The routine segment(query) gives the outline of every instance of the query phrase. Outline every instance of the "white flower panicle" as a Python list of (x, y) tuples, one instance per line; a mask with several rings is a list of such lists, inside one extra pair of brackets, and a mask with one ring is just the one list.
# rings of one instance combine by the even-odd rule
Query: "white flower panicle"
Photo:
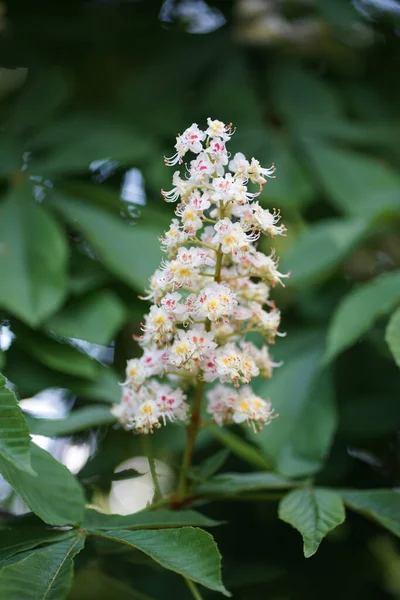
[[(269, 400), (258, 397), (249, 385), (253, 377), (271, 378), (274, 367), (281, 366), (272, 361), (266, 343), (272, 344), (279, 335), (280, 312), (269, 298), (271, 289), (289, 275), (280, 273), (274, 250), (267, 256), (255, 248), (261, 234), (274, 238), (287, 232), (280, 222), (279, 211), (264, 209), (257, 199), (267, 178), (274, 177), (275, 167), (263, 168), (255, 158), (249, 160), (240, 152), (231, 157), (225, 146), (234, 132), (231, 125), (207, 118), (207, 128), (203, 131), (195, 123), (177, 137), (174, 156), (164, 159), (167, 165), (181, 165), (188, 152), (196, 155), (185, 164), (185, 174), (175, 170), (172, 190), (161, 192), (166, 202), (176, 202), (175, 218), (160, 240), (166, 258), (150, 279), (149, 289), (146, 297), (152, 304), (142, 326), (143, 335), (137, 339), (143, 350), (143, 356), (128, 361), (121, 402), (112, 411), (126, 429), (141, 433), (150, 433), (168, 422), (187, 421), (190, 411), (185, 392), (206, 382), (218, 382), (207, 394), (207, 411), (217, 424), (246, 423), (256, 431), (271, 421), (273, 413)], [(245, 338), (249, 332), (257, 333), (265, 345), (260, 348)]]

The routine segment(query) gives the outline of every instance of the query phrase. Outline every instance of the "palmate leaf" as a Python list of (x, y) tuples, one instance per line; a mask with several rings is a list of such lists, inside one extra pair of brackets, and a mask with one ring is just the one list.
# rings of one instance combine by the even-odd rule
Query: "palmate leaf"
[(32, 466), (37, 475), (35, 476), (16, 468), (5, 460), (0, 457), (0, 472), (13, 488), (22, 498), (30, 509), (46, 523), (59, 526), (79, 523), (82, 519), (85, 501), (82, 489), (75, 478), (66, 467), (61, 464), (47, 452), (31, 442), (31, 448)]
[(15, 186), (9, 193), (5, 201), (0, 207), (0, 279), (3, 283), (0, 287), (0, 306), (29, 324), (35, 326), (55, 311), (60, 305), (66, 293), (66, 271), (67, 249), (65, 238), (57, 223), (43, 207), (36, 203), (29, 188), (22, 186)]
[(42, 549), (35, 551), (22, 559), (7, 565), (0, 569), (0, 597), (9, 600), (65, 600), (71, 585), (73, 576), (73, 558), (84, 548), (84, 537), (78, 533), (69, 539), (52, 544)]
[(89, 532), (107, 539), (122, 543), (141, 551), (153, 559), (163, 567), (212, 590), (220, 592), (226, 596), (231, 596), (225, 588), (221, 579), (221, 557), (217, 546), (212, 536), (203, 530), (191, 527), (183, 527), (179, 529), (163, 529), (148, 531), (135, 531), (113, 530), (109, 531), (89, 530)]
[(31, 466), (30, 451), (30, 440), (28, 428), (26, 421), (15, 396), (10, 390), (6, 388), (6, 380), (0, 373), (0, 454), (1, 458), (9, 462), (15, 467), (34, 474)]
[(279, 507), (279, 518), (288, 523), (300, 532), (303, 537), (304, 545), (304, 554), (306, 558), (312, 556), (317, 550), (322, 540), (328, 532), (344, 522), (345, 518), (345, 513), (343, 503), (339, 495), (332, 491), (320, 488), (310, 489), (293, 490), (281, 500)]
[(400, 270), (384, 274), (372, 281), (354, 290), (344, 297), (334, 315), (328, 331), (327, 340), (327, 345), (323, 359), (326, 363), (334, 359), (338, 354), (358, 340), (360, 336), (367, 332), (377, 318), (386, 314), (400, 301)]

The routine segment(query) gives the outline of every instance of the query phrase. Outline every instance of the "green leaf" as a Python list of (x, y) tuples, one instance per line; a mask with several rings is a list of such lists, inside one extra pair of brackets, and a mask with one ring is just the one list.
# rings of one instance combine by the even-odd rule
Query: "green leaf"
[(47, 452), (31, 442), (31, 450), (32, 466), (38, 476), (31, 475), (15, 468), (7, 462), (0, 458), (0, 470), (3, 476), (21, 497), (33, 512), (48, 524), (60, 526), (79, 523), (82, 519), (85, 500), (82, 489), (74, 477), (65, 466), (60, 463)]
[(67, 436), (77, 432), (83, 431), (87, 429), (111, 424), (116, 421), (115, 417), (111, 414), (110, 409), (105, 406), (97, 405), (92, 405), (74, 410), (66, 417), (58, 419), (35, 418), (27, 415), (27, 420), (30, 432), (36, 435), (42, 435), (48, 437), (58, 437)]
[(82, 233), (93, 247), (108, 269), (141, 293), (148, 284), (148, 279), (157, 267), (161, 261), (161, 252), (159, 248), (158, 236), (162, 232), (157, 232), (149, 227), (143, 227), (142, 225), (130, 226), (112, 215), (109, 212), (82, 202), (71, 196), (59, 193), (55, 205), (68, 222)]
[(270, 91), (275, 109), (284, 121), (289, 123), (296, 128), (300, 125), (309, 125), (316, 122), (341, 122), (343, 110), (339, 98), (334, 89), (320, 77), (292, 62), (285, 62), (281, 61), (273, 66), (269, 74)]
[(99, 532), (93, 531), (96, 535), (115, 541), (120, 542), (143, 552), (164, 567), (177, 573), (212, 590), (220, 592), (226, 596), (231, 596), (223, 585), (221, 578), (221, 558), (218, 548), (210, 534), (202, 530), (191, 527), (184, 527), (180, 529), (162, 529), (150, 531), (126, 531), (120, 530)]
[(383, 274), (370, 282), (352, 291), (344, 297), (334, 315), (328, 331), (327, 340), (327, 345), (323, 359), (325, 363), (329, 362), (345, 349), (357, 341), (363, 334), (367, 332), (378, 317), (387, 314), (400, 299), (400, 271)]
[(377, 522), (400, 538), (400, 492), (395, 490), (385, 489), (377, 489), (375, 490), (338, 490), (338, 493), (348, 507), (372, 519)]
[[(280, 416), (255, 436), (254, 440), (271, 459), (275, 470), (287, 476), (300, 476), (312, 474), (320, 470), (331, 445), (337, 425), (337, 413), (331, 372), (321, 371), (319, 367), (322, 345), (320, 336), (304, 334), (300, 348), (294, 347), (281, 368), (275, 372), (273, 378), (266, 382), (260, 381), (254, 385), (256, 393), (262, 397), (270, 397), (275, 413)], [(292, 344), (293, 340), (284, 341), (281, 345)]]
[(400, 307), (392, 315), (389, 321), (386, 331), (385, 338), (394, 358), (396, 363), (400, 368)]
[(303, 538), (304, 546), (304, 554), (306, 558), (312, 556), (317, 550), (322, 540), (328, 532), (344, 522), (345, 518), (345, 513), (343, 503), (339, 495), (336, 493), (326, 489), (316, 488), (314, 489), (304, 489), (292, 491), (282, 499), (279, 505), (279, 518), (288, 523), (300, 532)]
[(261, 204), (270, 207), (278, 206), (282, 208), (302, 207), (312, 201), (315, 193), (310, 177), (297, 161), (295, 153), (290, 143), (290, 138), (281, 132), (277, 133), (274, 129), (263, 126), (254, 129), (247, 128), (243, 130), (239, 129), (232, 140), (237, 149), (249, 156), (255, 155), (263, 165), (271, 165), (273, 162), (277, 170), (276, 178), (268, 180), (260, 197)]
[(0, 561), (20, 553), (37, 547), (43, 544), (55, 542), (69, 538), (75, 534), (75, 530), (69, 531), (63, 531), (46, 528), (43, 525), (31, 527), (22, 522), (19, 526), (11, 529), (1, 530), (0, 547)]
[(225, 463), (229, 456), (231, 452), (227, 449), (222, 449), (217, 452), (202, 462), (196, 473), (196, 477), (202, 480), (207, 480), (220, 470)]
[(209, 481), (196, 488), (196, 492), (202, 496), (211, 497), (215, 495), (220, 496), (232, 496), (244, 493), (289, 488), (294, 487), (299, 484), (274, 473), (268, 472), (255, 472), (253, 473), (226, 473), (216, 476)]
[(54, 219), (32, 198), (29, 189), (22, 187), (14, 187), (9, 193), (5, 201), (0, 207), (0, 280), (8, 284), (0, 286), (0, 306), (6, 309), (32, 326), (35, 326), (55, 311), (60, 305), (66, 293), (66, 270), (67, 248), (64, 236)]
[(99, 363), (83, 352), (75, 346), (63, 340), (58, 340), (28, 329), (18, 324), (14, 324), (14, 330), (18, 339), (19, 344), (23, 343), (24, 349), (28, 351), (32, 356), (48, 367), (60, 372), (79, 377), (91, 379), (96, 378), (100, 369)]
[[(41, 134), (33, 143), (37, 146), (50, 145), (51, 149), (47, 157), (32, 161), (31, 168), (34, 172), (41, 174), (52, 174), (75, 173), (87, 171), (93, 162), (99, 160), (113, 160), (125, 165), (136, 164), (148, 158), (153, 149), (144, 136), (140, 136), (137, 132), (133, 131), (114, 123), (108, 123), (88, 117), (76, 117), (68, 122), (62, 121)], [(76, 135), (71, 139), (72, 132), (75, 127)]]
[(331, 146), (313, 138), (303, 138), (304, 148), (318, 177), (332, 201), (338, 208), (346, 214), (363, 217), (382, 213), (388, 210), (397, 210), (400, 206), (400, 177), (385, 163), (375, 158), (352, 151), (344, 150)]
[(261, 469), (270, 469), (272, 464), (270, 460), (261, 453), (258, 449), (235, 434), (231, 431), (225, 428), (221, 428), (216, 426), (212, 426), (208, 430), (209, 433), (234, 454), (249, 464), (253, 465)]
[(11, 463), (15, 467), (34, 474), (31, 466), (30, 453), (30, 440), (28, 428), (26, 421), (15, 396), (10, 390), (6, 388), (6, 380), (0, 373), (0, 456)]
[(96, 563), (90, 563), (82, 568), (76, 573), (68, 600), (109, 600), (112, 598), (127, 600), (155, 600), (154, 598), (140, 592), (140, 591), (133, 589), (131, 585), (111, 576), (101, 569), (100, 565), (96, 568)]
[(120, 401), (121, 397), (121, 389), (119, 385), (120, 381), (115, 372), (110, 369), (101, 365), (97, 376), (94, 381), (73, 379), (74, 378), (68, 378), (68, 387), (80, 396), (112, 404)]
[(91, 509), (85, 511), (83, 523), (83, 527), (93, 529), (109, 530), (114, 529), (161, 529), (191, 526), (206, 527), (211, 527), (219, 525), (219, 522), (209, 518), (193, 510), (176, 510), (160, 509), (152, 511), (146, 510), (128, 515), (103, 514)]
[(303, 232), (287, 252), (282, 263), (283, 273), (290, 269), (291, 273), (289, 285), (305, 285), (327, 277), (330, 273), (360, 241), (368, 229), (368, 222), (364, 220), (327, 219), (312, 226)]
[(116, 332), (120, 327), (124, 321), (126, 314), (124, 307), (115, 294), (107, 290), (103, 290), (84, 299), (70, 303), (69, 305), (48, 320), (45, 324), (46, 329), (55, 333), (56, 335), (86, 340), (90, 342), (102, 345), (108, 345)]
[(112, 404), (121, 400), (121, 387), (117, 384), (120, 380), (112, 369), (98, 363), (97, 375), (94, 380), (87, 380), (51, 370), (22, 349), (21, 345), (14, 344), (8, 352), (9, 358), (6, 369), (7, 377), (17, 385), (21, 396), (30, 397), (48, 388), (58, 388), (69, 389), (81, 397), (95, 400)]
[(48, 122), (49, 118), (65, 103), (69, 96), (70, 85), (65, 73), (63, 73), (61, 69), (55, 68), (40, 72), (33, 80), (29, 77), (17, 100), (13, 104), (12, 112), (7, 122), (7, 129), (14, 134), (19, 133), (26, 129), (39, 125), (43, 122)]
[(43, 549), (35, 551), (25, 558), (4, 567), (0, 571), (0, 597), (9, 600), (65, 600), (72, 583), (73, 573), (73, 558), (84, 548), (84, 538), (80, 534), (71, 539), (53, 544)]

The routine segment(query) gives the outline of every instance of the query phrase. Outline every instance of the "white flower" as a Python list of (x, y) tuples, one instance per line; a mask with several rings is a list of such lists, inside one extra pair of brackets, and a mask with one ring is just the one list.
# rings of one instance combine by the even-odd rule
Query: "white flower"
[(274, 211), (272, 214), (269, 210), (261, 208), (258, 202), (254, 202), (251, 204), (235, 207), (235, 215), (239, 217), (241, 225), (245, 231), (252, 229), (257, 229), (274, 238), (278, 235), (284, 235), (286, 231), (285, 225), (276, 226), (280, 219), (280, 214)]
[(236, 153), (233, 158), (229, 163), (229, 169), (237, 175), (242, 177), (247, 180), (249, 176), (248, 171), (250, 164), (242, 153)]
[(216, 232), (213, 239), (213, 244), (221, 244), (221, 249), (223, 253), (235, 254), (243, 252), (250, 249), (250, 242), (255, 241), (255, 239), (252, 234), (248, 235), (244, 232), (239, 223), (232, 223), (229, 218), (225, 218), (221, 221), (218, 221), (214, 228)]
[(156, 397), (156, 402), (163, 424), (166, 425), (166, 420), (172, 421), (177, 420), (185, 421), (186, 420), (189, 408), (188, 404), (186, 402), (186, 395), (179, 389), (172, 389), (169, 385), (157, 383), (157, 387), (155, 387)]
[(201, 185), (209, 175), (210, 176), (215, 170), (214, 164), (211, 161), (207, 153), (202, 152), (196, 159), (190, 162), (189, 175), (190, 173), (190, 180), (192, 183)]
[(208, 127), (205, 132), (209, 137), (213, 138), (217, 137), (224, 141), (228, 141), (232, 135), (231, 125), (226, 125), (221, 121), (217, 120), (213, 120), (208, 116), (207, 121)]
[(203, 148), (201, 142), (206, 138), (206, 134), (198, 128), (197, 124), (193, 123), (184, 133), (176, 138), (175, 150), (177, 150), (176, 154), (169, 158), (165, 158), (165, 163), (169, 166), (171, 166), (182, 162), (182, 158), (189, 150), (194, 153), (197, 154), (201, 152)]
[(216, 173), (219, 174), (224, 173), (224, 166), (228, 164), (228, 155), (225, 144), (223, 140), (217, 137), (213, 138), (210, 143), (210, 144), (206, 151), (210, 156), (216, 168)]
[(173, 176), (173, 183), (174, 187), (169, 191), (160, 190), (166, 202), (174, 202), (179, 199), (180, 196), (183, 199), (187, 198), (190, 194), (194, 186), (189, 182), (181, 179), (179, 171), (176, 171)]
[(274, 174), (276, 170), (275, 166), (273, 165), (269, 168), (261, 168), (259, 161), (254, 158), (252, 158), (250, 166), (248, 170), (249, 177), (251, 182), (258, 184), (262, 186), (266, 181), (265, 177), (274, 178), (275, 176)]
[(224, 385), (218, 384), (211, 391), (207, 393), (208, 404), (207, 408), (207, 412), (212, 415), (217, 424), (221, 426), (232, 422), (232, 417), (237, 403), (238, 395), (237, 391)]
[(250, 353), (240, 350), (234, 343), (229, 343), (218, 351), (216, 355), (216, 366), (217, 372), (220, 378), (221, 382), (227, 382), (234, 383), (235, 386), (239, 386), (239, 382), (245, 383), (249, 383), (252, 377), (258, 375), (259, 371)]
[(217, 321), (223, 317), (229, 317), (237, 303), (236, 297), (230, 289), (230, 288), (223, 284), (213, 283), (205, 287), (199, 295), (197, 301), (197, 308), (199, 316), (208, 318), (209, 320), (213, 322)]
[(208, 209), (211, 205), (209, 198), (209, 193), (206, 192), (202, 194), (198, 191), (194, 191), (189, 198), (188, 204), (192, 207), (197, 211), (202, 212)]
[(168, 334), (173, 333), (174, 327), (173, 318), (162, 308), (155, 306), (151, 306), (149, 313), (145, 318), (145, 323), (142, 329), (143, 329), (145, 335), (146, 343), (151, 341), (156, 342), (162, 341), (164, 339), (168, 339)]
[(160, 241), (165, 250), (170, 250), (182, 244), (187, 240), (188, 236), (182, 229), (178, 219), (172, 219), (172, 221), (169, 229), (164, 233), (164, 237), (160, 237)]
[(235, 423), (247, 422), (248, 426), (252, 426), (255, 433), (263, 427), (261, 426), (268, 423), (271, 421), (273, 413), (270, 402), (263, 399), (255, 395), (253, 391), (249, 386), (245, 386), (240, 390), (235, 407), (232, 418)]
[(153, 429), (157, 429), (160, 427), (159, 418), (161, 417), (159, 408), (154, 400), (148, 400), (139, 405), (136, 411), (135, 416), (133, 420), (133, 426), (139, 433), (143, 433), (145, 434), (153, 432)]
[(277, 261), (273, 252), (268, 256), (260, 252), (255, 251), (247, 255), (248, 262), (252, 265), (251, 274), (261, 278), (265, 283), (271, 287), (275, 286), (279, 283), (284, 286), (281, 280), (290, 276), (287, 274), (282, 274), (277, 269)]
[(140, 386), (146, 379), (147, 375), (145, 367), (140, 359), (131, 359), (127, 361), (126, 372), (126, 380), (123, 385), (128, 384), (132, 386)]
[(195, 235), (196, 231), (203, 227), (203, 222), (197, 210), (190, 204), (185, 206), (183, 205), (177, 209), (176, 213), (181, 219), (183, 224), (183, 228), (185, 232), (191, 235)]
[(201, 361), (207, 358), (211, 351), (215, 349), (217, 345), (214, 341), (214, 334), (211, 332), (206, 332), (204, 328), (194, 326), (185, 331), (180, 330), (175, 340), (170, 349), (169, 358), (170, 363), (178, 367), (183, 367), (189, 371), (194, 367), (198, 366)]

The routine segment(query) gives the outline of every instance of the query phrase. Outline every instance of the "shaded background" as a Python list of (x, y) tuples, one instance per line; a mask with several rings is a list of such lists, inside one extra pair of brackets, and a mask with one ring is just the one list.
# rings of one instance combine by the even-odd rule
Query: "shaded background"
[[(170, 189), (173, 170), (164, 167), (162, 155), (171, 155), (175, 136), (194, 121), (202, 127), (208, 115), (232, 123), (238, 128), (229, 148), (258, 158), (265, 167), (275, 162), (278, 177), (267, 182), (261, 200), (265, 207), (280, 207), (289, 237), (275, 241), (283, 270), (293, 271), (286, 289), (274, 291), (288, 336), (273, 348), (274, 359), (286, 361), (271, 381), (257, 387), (270, 397), (281, 417), (255, 439), (238, 427), (228, 439), (205, 433), (199, 441), (198, 461), (212, 455), (223, 443), (231, 449), (226, 471), (247, 471), (261, 466), (247, 448), (257, 449), (272, 468), (287, 476), (315, 475), (317, 484), (366, 488), (400, 486), (400, 375), (384, 339), (387, 314), (376, 320), (367, 333), (324, 371), (319, 366), (331, 317), (343, 297), (355, 287), (400, 266), (399, 38), (400, 4), (392, 0), (320, 0), (310, 1), (237, 0), (233, 2), (96, 0), (53, 3), (41, 2), (0, 2), (0, 206), (8, 207), (0, 226), (0, 242), (12, 240), (18, 258), (0, 265), (0, 367), (13, 384), (27, 411), (43, 417), (59, 417), (85, 409), (75, 421), (61, 424), (29, 419), (35, 438), (77, 473), (93, 500), (109, 490), (113, 469), (124, 460), (143, 454), (139, 439), (113, 428), (107, 405), (120, 399), (118, 385), (126, 359), (139, 353), (131, 334), (137, 333), (146, 305), (137, 298), (161, 258), (157, 239), (172, 217), (172, 208), (163, 203), (159, 189)], [(207, 514), (231, 522), (215, 533), (224, 558), (224, 581), (238, 599), (400, 598), (400, 553), (395, 537), (355, 514), (325, 540), (316, 556), (308, 560), (302, 557), (300, 535), (277, 519), (275, 502), (207, 504)], [(185, 598), (188, 593), (177, 576), (154, 570), (138, 556), (124, 551), (110, 554), (96, 548), (78, 557), (72, 600), (121, 596), (143, 600), (154, 598)], [(159, 458), (176, 471), (184, 441), (183, 431), (171, 426), (153, 436)], [(4, 484), (2, 494), (7, 511), (23, 509)], [(31, 190), (43, 214), (30, 209)]]

